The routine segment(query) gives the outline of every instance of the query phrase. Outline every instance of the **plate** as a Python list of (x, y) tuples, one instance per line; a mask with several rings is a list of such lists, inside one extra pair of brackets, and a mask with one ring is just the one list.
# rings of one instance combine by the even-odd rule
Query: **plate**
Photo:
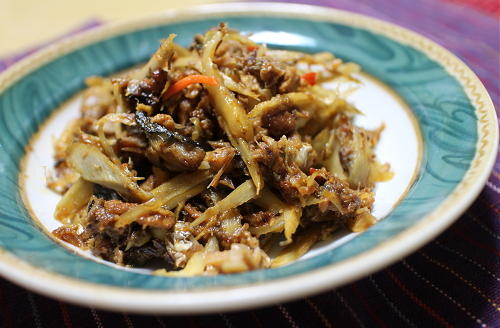
[[(166, 12), (156, 16), (101, 28), (52, 46), (14, 66), (0, 77), (0, 274), (18, 284), (46, 295), (83, 305), (106, 309), (143, 313), (202, 313), (235, 310), (286, 301), (339, 286), (367, 275), (407, 255), (433, 238), (448, 226), (471, 204), (482, 188), (493, 165), (498, 145), (498, 129), (493, 105), (485, 89), (471, 70), (451, 53), (422, 36), (392, 24), (348, 12), (312, 6), (270, 3), (247, 4), (235, 3), (196, 7), (188, 10)], [(386, 122), (387, 128), (376, 153), (382, 160), (390, 162), (396, 174), (392, 182), (378, 185), (375, 213), (382, 220), (362, 234), (339, 235), (335, 240), (319, 245), (302, 259), (284, 267), (232, 275), (183, 278), (153, 276), (143, 270), (125, 269), (93, 259), (90, 255), (60, 244), (46, 234), (56, 223), (50, 216), (57, 198), (44, 188), (45, 170), (51, 163), (51, 137), (59, 134), (66, 119), (77, 114), (78, 93), (83, 87), (83, 80), (90, 75), (108, 75), (146, 60), (166, 35), (176, 32), (177, 42), (187, 46), (194, 35), (216, 25), (222, 20), (232, 27), (253, 35), (255, 41), (267, 43), (270, 47), (312, 52), (329, 51), (344, 59), (361, 64), (365, 73), (360, 77), (365, 83), (351, 100), (366, 113), (359, 123), (366, 126)]]

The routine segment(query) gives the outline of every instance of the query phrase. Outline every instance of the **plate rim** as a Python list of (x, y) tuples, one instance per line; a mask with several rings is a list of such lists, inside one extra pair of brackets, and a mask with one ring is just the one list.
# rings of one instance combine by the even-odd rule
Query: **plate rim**
[(56, 43), (37, 53), (15, 64), (0, 75), (0, 93), (20, 79), (39, 67), (74, 50), (113, 36), (158, 25), (167, 22), (179, 22), (222, 15), (226, 17), (246, 15), (262, 15), (303, 18), (344, 24), (368, 30), (385, 36), (400, 43), (412, 46), (443, 66), (447, 72), (459, 82), (474, 107), (477, 118), (478, 136), (475, 153), (470, 167), (451, 193), (433, 212), (421, 219), (418, 223), (369, 250), (334, 264), (312, 271), (284, 278), (247, 285), (240, 285), (231, 287), (223, 286), (196, 290), (178, 291), (133, 289), (86, 282), (78, 279), (46, 271), (27, 262), (0, 248), (0, 276), (44, 295), (87, 306), (110, 310), (124, 310), (136, 313), (155, 313), (186, 314), (231, 311), (272, 304), (305, 296), (345, 284), (374, 272), (411, 253), (431, 240), (455, 221), (474, 201), (482, 189), (496, 160), (498, 144), (498, 125), (493, 103), (481, 81), (460, 59), (438, 44), (417, 33), (392, 23), (348, 11), (312, 5), (311, 4), (265, 3), (221, 3), (197, 6), (186, 9), (171, 10), (126, 21), (108, 24)]

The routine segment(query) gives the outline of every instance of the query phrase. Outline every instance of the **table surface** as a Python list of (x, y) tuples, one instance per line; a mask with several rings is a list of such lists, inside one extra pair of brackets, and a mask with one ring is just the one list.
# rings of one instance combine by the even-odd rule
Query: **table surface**
[[(496, 165), (484, 189), (474, 204), (458, 221), (432, 242), (401, 261), (362, 280), (322, 294), (297, 301), (249, 311), (204, 316), (182, 317), (141, 316), (109, 312), (75, 306), (38, 295), (0, 279), (0, 327), (164, 327), (186, 325), (193, 327), (285, 326), (298, 327), (440, 327), (500, 327), (500, 262), (498, 256), (500, 245), (500, 160), (498, 156)], [(451, 50), (469, 65), (478, 75), (488, 89), (498, 111), (500, 100), (500, 22), (500, 2), (495, 0), (356, 0), (303, 0), (294, 2), (316, 4), (350, 10), (387, 20), (417, 31)], [(52, 41), (69, 32), (75, 32), (106, 22), (141, 16), (171, 8), (185, 7), (197, 3), (215, 2), (207, 0), (149, 0), (147, 7), (140, 2), (92, 0), (80, 1), (47, 0), (41, 1), (17, 0), (1, 0), (0, 5), (0, 71), (37, 47)]]
[(141, 1), (97, 0), (72, 1), (64, 0), (45, 0), (41, 1), (29, 0), (0, 0), (0, 56), (5, 56), (29, 48), (42, 42), (56, 38), (66, 31), (76, 28), (84, 22), (92, 20), (116, 21), (139, 17), (167, 10), (171, 8), (180, 8), (202, 3), (218, 2), (214, 0), (184, 0), (180, 1), (168, 0), (148, 0), (146, 5)]

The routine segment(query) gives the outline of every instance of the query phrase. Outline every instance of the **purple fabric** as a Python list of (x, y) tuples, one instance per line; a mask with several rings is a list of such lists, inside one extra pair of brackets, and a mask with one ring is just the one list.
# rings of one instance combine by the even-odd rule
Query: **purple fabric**
[[(115, 313), (74, 306), (34, 294), (0, 279), (0, 327), (34, 327), (175, 327), (179, 326), (200, 327), (282, 327), (494, 327), (500, 327), (500, 263), (498, 256), (500, 245), (500, 158), (498, 154), (493, 172), (480, 196), (455, 224), (429, 244), (401, 261), (362, 280), (322, 294), (293, 302), (250, 311), (236, 313), (186, 317), (164, 316), (143, 316)], [(499, 51), (500, 41), (498, 16), (486, 13), (487, 1), (471, 0), (467, 5), (437, 0), (356, 0), (309, 0), (304, 2), (354, 11), (387, 20), (409, 28), (430, 38), (454, 52), (476, 72), (489, 91), (499, 112)], [(8, 59), (0, 60), (0, 70), (27, 54), (23, 53)], [(85, 25), (82, 29), (97, 25), (93, 22)], [(474, 6), (481, 7), (483, 11), (475, 10)]]

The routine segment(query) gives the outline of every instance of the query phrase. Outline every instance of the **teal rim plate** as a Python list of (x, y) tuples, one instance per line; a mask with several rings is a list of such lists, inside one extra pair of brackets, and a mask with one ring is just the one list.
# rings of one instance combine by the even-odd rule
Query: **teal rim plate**
[[(482, 188), (492, 168), (498, 147), (498, 129), (494, 107), (484, 87), (472, 71), (451, 53), (426, 38), (398, 26), (357, 14), (314, 6), (271, 3), (246, 4), (242, 3), (228, 3), (196, 7), (188, 10), (166, 12), (156, 16), (97, 29), (57, 44), (17, 64), (0, 76), (0, 275), (32, 290), (78, 304), (108, 309), (146, 313), (197, 313), (241, 309), (284, 301), (333, 288), (367, 275), (407, 255), (433, 238), (447, 227), (471, 204)], [(263, 36), (269, 47), (311, 52), (328, 51), (344, 59), (358, 63), (366, 73), (382, 82), (407, 104), (416, 120), (422, 142), (418, 170), (404, 196), (386, 217), (370, 229), (342, 244), (281, 268), (254, 271), (240, 274), (183, 278), (161, 277), (118, 268), (80, 256), (55, 242), (33, 216), (23, 169), (23, 156), (33, 150), (27, 145), (50, 114), (82, 89), (84, 79), (91, 75), (108, 75), (144, 61), (155, 51), (159, 40), (171, 33), (177, 33), (177, 43), (187, 46), (194, 35), (216, 25), (223, 20), (233, 28)]]

